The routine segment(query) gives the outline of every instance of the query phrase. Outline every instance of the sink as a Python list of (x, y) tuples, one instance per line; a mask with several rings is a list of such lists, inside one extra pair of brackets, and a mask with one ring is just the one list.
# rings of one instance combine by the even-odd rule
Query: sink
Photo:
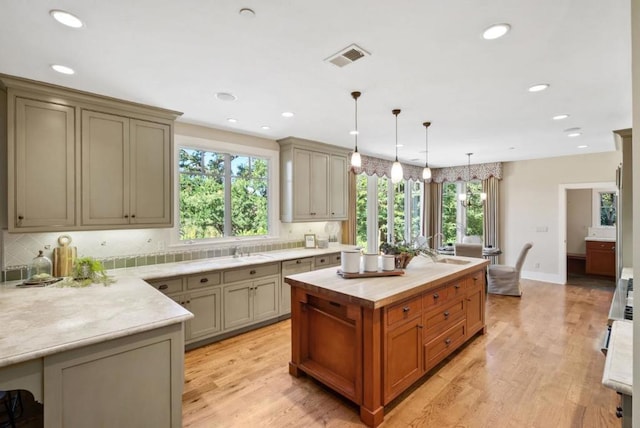
[(447, 258), (442, 258), (437, 260), (438, 263), (450, 264), (459, 265), (465, 265), (470, 263), (470, 261), (457, 259)]

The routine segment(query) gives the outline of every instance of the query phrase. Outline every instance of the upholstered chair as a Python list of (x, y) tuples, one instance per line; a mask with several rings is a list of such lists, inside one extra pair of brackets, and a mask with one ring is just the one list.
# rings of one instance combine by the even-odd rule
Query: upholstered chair
[(521, 270), (528, 252), (532, 247), (533, 243), (525, 243), (519, 255), (515, 266), (509, 266), (496, 264), (494, 265), (489, 265), (487, 274), (488, 282), (488, 293), (517, 296), (522, 296), (522, 290), (520, 283)]
[(464, 243), (482, 244), (482, 237), (481, 237), (477, 235), (471, 235), (469, 236), (464, 236), (462, 239), (462, 243)]
[(454, 251), (456, 256), (462, 256), (479, 258), (483, 258), (482, 252), (483, 248), (482, 244), (478, 243), (455, 243), (454, 246)]

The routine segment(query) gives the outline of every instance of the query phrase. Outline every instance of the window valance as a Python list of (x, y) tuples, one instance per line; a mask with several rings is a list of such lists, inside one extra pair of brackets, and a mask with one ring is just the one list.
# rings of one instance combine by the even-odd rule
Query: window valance
[[(368, 175), (373, 175), (391, 177), (391, 169), (393, 162), (389, 160), (382, 159), (361, 154), (361, 168), (351, 168), (357, 174), (364, 172)], [(467, 180), (467, 165), (442, 168), (432, 168), (432, 182), (441, 183), (446, 181), (453, 182)], [(502, 179), (502, 162), (495, 162), (493, 163), (476, 164), (470, 166), (470, 174), (471, 180), (483, 180), (493, 176), (498, 179)], [(402, 163), (404, 179), (418, 181), (422, 180), (423, 166), (409, 165)]]

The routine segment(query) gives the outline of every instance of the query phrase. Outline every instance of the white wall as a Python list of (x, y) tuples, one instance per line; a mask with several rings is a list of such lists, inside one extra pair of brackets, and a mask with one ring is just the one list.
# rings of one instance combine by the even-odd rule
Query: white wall
[[(504, 163), (500, 192), (500, 235), (503, 241), (499, 244), (503, 252), (499, 262), (513, 266), (524, 243), (531, 241), (534, 245), (528, 255), (523, 268), (523, 277), (558, 283), (564, 282), (559, 260), (564, 257), (565, 245), (559, 241), (566, 231), (559, 229), (559, 197), (561, 185), (598, 182), (602, 183), (607, 182), (615, 183), (616, 168), (620, 162), (620, 153), (616, 151), (610, 152)], [(561, 256), (560, 250), (561, 246), (563, 251)]]
[[(636, 148), (640, 147), (640, 0), (632, 0), (631, 6), (632, 12), (632, 73), (633, 127), (635, 131), (633, 135), (633, 144)], [(633, 366), (633, 415), (633, 428), (640, 428), (640, 358), (637, 357), (640, 353), (640, 316), (635, 316), (634, 321), (634, 337), (633, 352), (635, 356)], [(635, 209), (633, 213), (633, 260), (634, 270), (640, 271), (640, 209)], [(636, 172), (633, 176), (633, 200), (640, 200), (640, 173)], [(635, 149), (633, 153), (633, 167), (636, 171), (640, 171), (640, 150)]]

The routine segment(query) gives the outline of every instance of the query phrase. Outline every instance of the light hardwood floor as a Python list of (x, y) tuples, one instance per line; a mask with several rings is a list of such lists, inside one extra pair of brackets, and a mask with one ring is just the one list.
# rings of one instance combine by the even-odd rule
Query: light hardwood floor
[[(560, 285), (523, 280), (524, 294), (522, 298), (492, 295), (487, 296), (487, 334), (477, 336), (469, 343), (427, 374), (421, 381), (386, 408), (384, 427), (542, 427), (620, 427), (620, 421), (615, 417), (616, 393), (600, 385), (605, 358), (599, 349), (614, 288), (590, 285)], [(356, 406), (307, 377), (295, 378), (287, 374), (290, 355), (290, 321), (279, 323), (185, 353), (185, 389), (183, 397), (183, 424), (187, 427), (361, 427)]]

